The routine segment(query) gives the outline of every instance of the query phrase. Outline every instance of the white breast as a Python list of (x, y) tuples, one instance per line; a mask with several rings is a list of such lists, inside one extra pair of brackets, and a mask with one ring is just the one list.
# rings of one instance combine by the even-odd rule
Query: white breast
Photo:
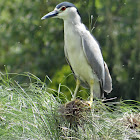
[(82, 81), (87, 82), (89, 83), (87, 84), (90, 84), (90, 80), (93, 79), (93, 80), (98, 79), (96, 75), (94, 73), (92, 69), (88, 63), (85, 55), (83, 50), (81, 37), (79, 36), (77, 31), (73, 29), (76, 29), (69, 26), (69, 28), (64, 27), (65, 37), (64, 35), (65, 39), (65, 45), (69, 61), (74, 72), (76, 76), (82, 80)]

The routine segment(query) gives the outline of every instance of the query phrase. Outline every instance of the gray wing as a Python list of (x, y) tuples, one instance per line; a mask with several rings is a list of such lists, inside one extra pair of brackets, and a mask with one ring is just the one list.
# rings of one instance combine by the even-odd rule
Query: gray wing
[(91, 34), (87, 33), (82, 36), (82, 43), (83, 49), (85, 53), (85, 55), (87, 58), (88, 62), (91, 67), (93, 71), (97, 76), (99, 80), (101, 85), (101, 89), (102, 89), (106, 92), (108, 93), (111, 92), (112, 88), (112, 80), (107, 66), (103, 59), (101, 52), (101, 51), (97, 42)]
[(82, 38), (82, 44), (84, 52), (89, 64), (91, 67), (93, 71), (97, 76), (99, 80), (103, 85), (104, 83), (104, 63), (103, 58), (101, 52), (101, 51), (97, 42), (91, 35), (87, 34), (85, 35), (83, 35)]

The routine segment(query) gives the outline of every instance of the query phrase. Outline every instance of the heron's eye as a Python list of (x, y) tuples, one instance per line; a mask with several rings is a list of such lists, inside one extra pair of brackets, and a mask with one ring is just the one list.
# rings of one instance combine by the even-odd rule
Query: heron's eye
[(65, 7), (63, 7), (62, 6), (61, 11), (63, 11), (67, 8)]

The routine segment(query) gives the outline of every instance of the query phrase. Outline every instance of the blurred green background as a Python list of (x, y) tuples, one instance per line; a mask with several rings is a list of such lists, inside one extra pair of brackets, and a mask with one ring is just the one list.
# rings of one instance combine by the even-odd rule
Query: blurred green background
[[(41, 17), (47, 13), (53, 10), (56, 5), (63, 1), (59, 0), (0, 0), (0, 71), (4, 73), (6, 68), (9, 73), (18, 73), (29, 72), (39, 77), (43, 82), (47, 74), (47, 76), (52, 80), (52, 84), (48, 79), (46, 82), (50, 87), (63, 92), (70, 96), (69, 88), (73, 92), (75, 85), (74, 79), (70, 69), (65, 60), (63, 48), (64, 44), (63, 39), (63, 21), (59, 19), (48, 19), (41, 22)], [(104, 58), (108, 65), (113, 81), (113, 90), (109, 97), (117, 96), (118, 98), (140, 100), (140, 0), (68, 0), (77, 6), (81, 15), (83, 23), (92, 31), (92, 33), (98, 41), (101, 47)], [(79, 96), (82, 92), (83, 99), (88, 96), (88, 90), (80, 89)], [(20, 77), (19, 82), (26, 82), (26, 79)]]

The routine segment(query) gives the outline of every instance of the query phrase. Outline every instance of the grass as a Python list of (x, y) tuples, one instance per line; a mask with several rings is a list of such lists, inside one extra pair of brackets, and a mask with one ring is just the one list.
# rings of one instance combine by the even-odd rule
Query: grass
[[(94, 140), (125, 140), (129, 139), (136, 140), (140, 139), (140, 101), (131, 101), (109, 102), (103, 103), (100, 101), (94, 101), (93, 107), (87, 112), (82, 112), (82, 120), (80, 116), (78, 122), (70, 122), (63, 114), (61, 110), (64, 106), (63, 102), (67, 103), (68, 101), (64, 93), (59, 92), (59, 94), (57, 94), (58, 91), (51, 89), (43, 82), (38, 78), (32, 74), (28, 73), (22, 74), (6, 74), (0, 73), (0, 140), (23, 140), (27, 139), (42, 140)], [(17, 77), (29, 79), (27, 83), (20, 83), (16, 81)]]

